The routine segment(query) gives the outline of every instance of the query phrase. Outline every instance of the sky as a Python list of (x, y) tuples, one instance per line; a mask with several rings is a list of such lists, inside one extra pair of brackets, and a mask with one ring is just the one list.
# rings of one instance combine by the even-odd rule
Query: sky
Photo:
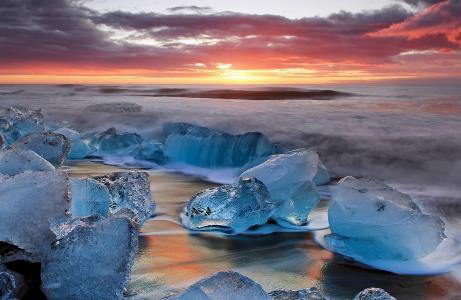
[(141, 0), (0, 0), (0, 83), (192, 84), (310, 84), (346, 82), (371, 82), (391, 80), (449, 80), (461, 78), (461, 0), (324, 0), (242, 1), (198, 0), (194, 1), (176, 0), (163, 1)]

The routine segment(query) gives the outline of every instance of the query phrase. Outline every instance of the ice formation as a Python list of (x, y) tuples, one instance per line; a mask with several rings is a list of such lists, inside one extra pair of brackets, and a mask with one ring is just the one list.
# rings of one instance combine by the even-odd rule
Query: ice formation
[(241, 178), (238, 183), (231, 185), (226, 185), (214, 188), (206, 189), (193, 196), (186, 207), (186, 211), (182, 216), (182, 222), (187, 228), (198, 230), (202, 229), (217, 228), (225, 229), (234, 233), (241, 233), (255, 225), (266, 224), (274, 209), (274, 205), (266, 188), (263, 183), (254, 178)]
[(9, 300), (14, 298), (14, 293), (16, 286), (16, 284), (14, 276), (0, 263), (0, 300)]
[(53, 172), (55, 169), (51, 163), (46, 160), (33, 151), (31, 150), (8, 150), (0, 152), (0, 174), (3, 174), (13, 176), (28, 170), (31, 171), (49, 171)]
[(117, 133), (116, 129), (112, 127), (101, 133), (96, 133), (88, 134), (84, 135), (83, 140), (95, 149), (96, 153), (104, 154), (123, 155), (127, 155), (132, 154), (133, 148), (141, 144), (143, 140), (141, 136), (135, 133)]
[(155, 203), (153, 202), (150, 190), (150, 185), (149, 174), (145, 172), (117, 172), (102, 176), (94, 177), (94, 179), (107, 187), (111, 197), (109, 209), (109, 212), (113, 214), (124, 208), (131, 210), (136, 216), (140, 224), (142, 224), (155, 213)]
[(42, 288), (49, 300), (60, 299), (121, 299), (123, 295), (123, 289), (128, 281), (131, 267), (137, 250), (138, 234), (139, 230), (138, 225), (131, 221), (130, 213), (121, 212), (108, 218), (103, 218), (97, 215), (76, 220), (71, 220), (61, 225), (63, 228), (50, 253), (42, 265)]
[(165, 155), (173, 161), (180, 162), (199, 167), (213, 168), (242, 167), (248, 164), (254, 164), (259, 162), (278, 151), (276, 147), (271, 143), (267, 137), (260, 133), (256, 132), (251, 132), (240, 135), (232, 135), (207, 128), (185, 123), (166, 123), (163, 128), (166, 139), (164, 145)]
[(108, 215), (111, 198), (108, 188), (103, 184), (91, 178), (80, 179), (76, 178), (71, 178), (71, 193), (72, 197), (71, 206), (71, 213), (73, 217), (83, 217), (98, 214), (102, 216), (106, 216)]
[(271, 299), (261, 286), (249, 278), (233, 271), (223, 271), (214, 274), (197, 282), (189, 287), (185, 292), (176, 298), (178, 300), (245, 300), (253, 299), (251, 300), (269, 300)]
[(86, 157), (91, 154), (94, 150), (86, 143), (81, 140), (81, 138), (80, 134), (76, 131), (69, 128), (60, 128), (56, 130), (53, 131), (56, 133), (64, 135), (68, 140), (70, 142), (71, 148), (70, 152), (68, 153), (67, 157), (71, 159), (81, 159)]
[(38, 133), (32, 133), (25, 136), (21, 138), (17, 141), (11, 146), (12, 149), (21, 150), (32, 150), (55, 166), (60, 166), (63, 162), (70, 150), (70, 143), (64, 135), (51, 132), (42, 132)]
[(272, 156), (264, 162), (242, 173), (240, 177), (255, 177), (262, 181), (268, 189), (272, 198), (277, 204), (277, 208), (273, 216), (274, 219), (284, 222), (288, 222), (294, 225), (303, 225), (307, 223), (309, 212), (318, 204), (320, 197), (313, 182), (314, 178), (318, 172), (320, 161), (317, 153), (306, 149), (300, 149), (283, 154), (278, 154)]
[(5, 139), (6, 144), (9, 145), (13, 143), (18, 139), (23, 136), (35, 132), (41, 132), (45, 130), (43, 123), (43, 116), (40, 110), (31, 110), (24, 108), (14, 107), (7, 108), (2, 112), (3, 116), (0, 119), (0, 130)]
[(68, 192), (68, 179), (66, 174), (62, 172), (35, 172), (27, 171), (15, 176), (6, 176), (0, 177), (0, 241), (15, 245), (24, 250), (41, 256), (48, 252), (50, 246), (54, 239), (54, 235), (50, 229), (49, 220), (55, 218), (61, 218), (66, 216), (66, 211), (69, 205)]
[(332, 197), (334, 202), (330, 207), (328, 213), (330, 227), (332, 234), (325, 236), (328, 249), (352, 258), (375, 259), (410, 260), (423, 257), (435, 250), (445, 237), (444, 230), (444, 224), (440, 218), (423, 214), (411, 197), (392, 188), (379, 181), (372, 179), (359, 179), (352, 177), (345, 177), (338, 183), (333, 192)]
[(320, 292), (316, 287), (311, 287), (313, 288), (309, 288), (295, 291), (278, 290), (270, 292), (269, 295), (270, 296), (272, 300), (325, 300), (327, 299), (323, 297)]
[(384, 290), (379, 288), (367, 288), (355, 296), (353, 300), (395, 300), (397, 299), (390, 295)]
[(158, 164), (165, 164), (167, 161), (166, 157), (164, 156), (163, 145), (159, 142), (147, 140), (148, 141), (143, 141), (140, 145), (133, 150), (133, 157), (137, 159), (142, 160), (154, 162)]

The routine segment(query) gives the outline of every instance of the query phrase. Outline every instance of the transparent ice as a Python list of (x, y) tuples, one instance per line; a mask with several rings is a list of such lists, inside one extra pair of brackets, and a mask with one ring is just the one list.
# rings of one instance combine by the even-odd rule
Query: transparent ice
[(43, 123), (43, 116), (40, 110), (30, 110), (25, 108), (13, 107), (4, 109), (1, 113), (2, 115), (0, 118), (0, 130), (6, 141), (6, 144), (9, 145), (13, 143), (21, 137), (30, 133), (37, 132), (41, 132), (45, 130)]
[(109, 207), (111, 200), (111, 196), (107, 187), (103, 184), (91, 178), (80, 179), (76, 178), (71, 178), (71, 193), (72, 197), (71, 206), (71, 213), (73, 217), (83, 217), (98, 214), (102, 216), (107, 216), (109, 211)]
[(379, 288), (367, 288), (355, 296), (353, 300), (395, 300), (397, 299), (390, 295), (384, 290)]
[(137, 251), (138, 233), (138, 225), (132, 222), (130, 215), (121, 212), (108, 218), (103, 218), (96, 215), (91, 217), (71, 220), (60, 225), (64, 228), (58, 235), (59, 239), (53, 246), (51, 251), (42, 265), (41, 277), (42, 281), (42, 288), (48, 299), (123, 299), (123, 290), (128, 281), (131, 268)]
[(230, 271), (223, 271), (214, 274), (197, 282), (189, 287), (185, 292), (176, 298), (178, 300), (254, 300), (269, 300), (271, 299), (259, 284), (247, 277), (236, 272)]
[(409, 260), (424, 257), (435, 249), (445, 237), (444, 230), (444, 224), (440, 218), (424, 214), (413, 201), (411, 197), (396, 190), (377, 180), (363, 178), (345, 177), (338, 184), (333, 191), (332, 197), (334, 201), (328, 212), (329, 223), (332, 234), (325, 237), (329, 249), (350, 257), (359, 257), (367, 259), (386, 259)]
[(15, 288), (16, 288), (16, 284), (14, 276), (10, 273), (8, 271), (2, 264), (0, 261), (0, 300), (9, 300), (14, 298), (13, 296)]
[(276, 147), (263, 134), (256, 132), (252, 132), (241, 135), (232, 135), (207, 128), (185, 123), (166, 123), (163, 128), (166, 139), (164, 145), (165, 155), (173, 161), (182, 162), (190, 165), (209, 168), (242, 167), (247, 164), (252, 163), (259, 162), (277, 151)]
[(33, 151), (31, 150), (17, 150), (13, 149), (11, 150), (7, 150), (0, 152), (0, 174), (3, 174), (13, 176), (28, 170), (31, 171), (50, 171), (52, 172), (56, 170), (53, 165)]
[(160, 164), (166, 164), (167, 160), (164, 155), (163, 149), (163, 145), (156, 141), (148, 140), (144, 141), (133, 149), (133, 157), (140, 160), (151, 161)]
[(289, 290), (290, 291), (282, 290), (278, 290), (270, 292), (269, 295), (270, 296), (272, 300), (325, 300), (327, 299), (323, 297), (320, 292), (316, 287), (311, 287), (313, 288), (309, 288), (295, 291)]
[(139, 146), (143, 140), (141, 136), (135, 133), (123, 132), (125, 133), (118, 133), (116, 129), (112, 127), (103, 132), (99, 133), (86, 134), (82, 139), (92, 147), (94, 148), (97, 153), (101, 154), (124, 155), (128, 155), (132, 153), (134, 146)]
[(94, 179), (108, 188), (111, 197), (109, 209), (110, 214), (114, 214), (125, 207), (134, 213), (140, 224), (142, 224), (154, 214), (155, 210), (155, 204), (151, 197), (149, 174), (145, 172), (117, 172), (102, 176), (94, 177)]
[(209, 227), (215, 227), (238, 233), (243, 232), (251, 227), (255, 225), (265, 224), (273, 212), (274, 205), (266, 188), (263, 183), (254, 178), (241, 178), (237, 183), (203, 190), (192, 197), (187, 206), (185, 214), (182, 215), (183, 224), (190, 229), (206, 229)]
[(11, 146), (12, 149), (21, 150), (32, 150), (55, 166), (59, 166), (62, 164), (70, 150), (70, 143), (64, 135), (51, 132), (42, 132), (38, 133), (32, 133), (25, 136), (21, 138), (17, 141)]
[(305, 225), (308, 221), (308, 216), (311, 210), (318, 204), (320, 197), (313, 182), (313, 180), (317, 173), (320, 161), (317, 153), (306, 149), (300, 149), (283, 154), (278, 154), (272, 156), (264, 162), (242, 173), (240, 177), (254, 177), (262, 181), (266, 186), (269, 191), (272, 198), (277, 204), (277, 209), (274, 214), (273, 218), (277, 220), (287, 221), (294, 225)]
[(70, 159), (81, 159), (86, 157), (91, 154), (94, 150), (86, 143), (81, 140), (81, 138), (80, 133), (72, 129), (68, 128), (60, 128), (56, 130), (53, 132), (58, 133), (63, 135), (67, 138), (71, 145), (71, 149), (67, 156)]

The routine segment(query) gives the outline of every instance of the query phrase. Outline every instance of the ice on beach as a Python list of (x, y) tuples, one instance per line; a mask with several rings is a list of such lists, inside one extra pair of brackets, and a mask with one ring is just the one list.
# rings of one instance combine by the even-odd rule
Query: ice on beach
[(31, 110), (24, 108), (14, 107), (4, 109), (2, 113), (0, 130), (3, 134), (7, 143), (7, 144), (11, 144), (21, 137), (30, 133), (37, 132), (41, 132), (45, 130), (43, 123), (43, 116), (40, 110)]
[(14, 245), (26, 251), (40, 256), (46, 253), (49, 249), (54, 238), (54, 235), (50, 229), (50, 225), (49, 220), (55, 218), (62, 218), (66, 216), (66, 211), (69, 206), (69, 190), (68, 178), (66, 174), (62, 172), (33, 172), (27, 171), (15, 176), (6, 176), (0, 177), (0, 241)]
[(81, 140), (80, 134), (76, 131), (69, 128), (59, 128), (53, 132), (64, 135), (70, 143), (71, 149), (67, 156), (70, 159), (81, 159), (86, 157), (91, 154), (94, 150), (86, 143)]
[(259, 284), (245, 276), (233, 271), (223, 271), (214, 274), (209, 277), (203, 279), (190, 286), (187, 290), (176, 298), (178, 300), (237, 300), (269, 300), (271, 299)]
[(367, 288), (355, 296), (353, 300), (396, 300), (396, 298), (395, 298), (389, 294), (384, 290), (379, 288)]
[(272, 156), (264, 162), (242, 173), (240, 177), (255, 177), (262, 181), (266, 186), (269, 191), (272, 198), (277, 204), (277, 208), (274, 214), (273, 218), (289, 222), (294, 225), (305, 225), (308, 221), (308, 216), (311, 210), (318, 204), (320, 197), (313, 182), (313, 180), (317, 173), (320, 162), (318, 155), (313, 151), (305, 149), (301, 149), (282, 154), (278, 154)]
[(149, 174), (145, 172), (115, 172), (102, 176), (94, 177), (94, 179), (108, 188), (111, 197), (109, 209), (110, 214), (114, 214), (121, 209), (126, 208), (133, 212), (141, 225), (155, 213), (155, 203), (151, 198)]
[(12, 274), (8, 272), (6, 268), (0, 263), (0, 300), (7, 300), (14, 299), (14, 293), (16, 286), (15, 278)]
[(352, 177), (347, 177), (342, 179), (334, 189), (332, 195), (333, 203), (330, 207), (328, 213), (330, 227), (332, 234), (325, 236), (327, 247), (333, 251), (352, 258), (373, 259), (411, 260), (423, 257), (434, 251), (445, 238), (443, 222), (440, 218), (424, 214), (413, 201), (411, 197), (396, 190), (377, 180), (371, 179), (359, 179)]
[(274, 204), (271, 199), (269, 193), (263, 183), (254, 178), (241, 178), (238, 182), (232, 185), (224, 185), (219, 187), (206, 189), (193, 196), (186, 207), (186, 211), (182, 216), (182, 222), (187, 228), (196, 230), (212, 228), (224, 228), (235, 233), (241, 233), (255, 225), (265, 224), (268, 220), (274, 209)]
[(269, 295), (270, 296), (272, 300), (325, 300), (327, 299), (323, 297), (320, 292), (316, 287), (311, 287), (313, 288), (308, 288), (300, 290), (295, 291), (289, 290), (290, 291), (282, 290), (278, 290), (270, 292)]
[(141, 136), (135, 133), (123, 132), (125, 133), (118, 133), (116, 129), (112, 127), (103, 132), (99, 133), (95, 133), (89, 134), (84, 135), (82, 139), (92, 147), (94, 148), (97, 153), (101, 154), (124, 155), (129, 155), (133, 152), (133, 147), (138, 146), (144, 141)]
[(139, 228), (137, 224), (132, 222), (129, 213), (121, 212), (108, 218), (103, 218), (97, 215), (86, 218), (70, 220), (66, 223), (60, 224), (63, 228), (45, 261), (43, 262), (41, 274), (42, 288), (48, 299), (122, 299), (124, 288), (127, 284), (137, 248)]
[(133, 149), (133, 157), (137, 159), (142, 160), (154, 162), (158, 164), (165, 164), (167, 161), (166, 157), (165, 157), (162, 144), (156, 141), (147, 140), (143, 142), (138, 146)]
[(71, 213), (73, 217), (83, 217), (98, 214), (102, 216), (106, 216), (108, 215), (111, 198), (108, 187), (92, 178), (81, 179), (73, 178), (71, 180), (71, 193), (72, 197), (71, 206)]
[(195, 166), (210, 168), (241, 167), (247, 164), (261, 161), (270, 155), (276, 153), (278, 150), (269, 140), (266, 136), (258, 132), (251, 132), (240, 135), (232, 135), (207, 128), (185, 123), (166, 123), (163, 128), (166, 138), (164, 146), (165, 155), (173, 161), (180, 162)]
[(6, 150), (0, 153), (0, 174), (12, 176), (16, 175), (25, 171), (56, 171), (53, 165), (33, 151), (31, 150), (17, 150), (13, 149), (11, 150)]
[(11, 146), (12, 149), (21, 150), (32, 150), (55, 166), (59, 166), (62, 164), (70, 150), (70, 143), (64, 135), (51, 132), (42, 132), (38, 133), (32, 133), (25, 136), (21, 138), (17, 141)]

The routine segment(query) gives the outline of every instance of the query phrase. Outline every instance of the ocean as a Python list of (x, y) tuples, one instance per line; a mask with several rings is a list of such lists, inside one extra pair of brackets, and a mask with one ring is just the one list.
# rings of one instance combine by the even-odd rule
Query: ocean
[[(411, 85), (403, 83), (372, 85), (239, 86), (180, 86), (126, 85), (122, 86), (76, 85), (0, 85), (0, 107), (21, 106), (37, 109), (41, 108), (46, 120), (70, 127), (82, 133), (95, 132), (115, 127), (120, 131), (136, 132), (144, 137), (163, 141), (162, 124), (170, 121), (191, 123), (235, 134), (251, 131), (261, 131), (284, 150), (306, 147), (316, 150), (334, 178), (350, 175), (355, 176), (377, 177), (403, 192), (410, 194), (424, 212), (441, 216), (446, 223), (448, 236), (461, 244), (461, 84), (437, 84)], [(151, 189), (157, 204), (157, 216), (144, 225), (140, 242), (140, 249), (133, 271), (128, 294), (134, 299), (160, 299), (184, 288), (203, 277), (224, 269), (236, 270), (260, 283), (268, 291), (275, 289), (300, 289), (316, 285), (330, 299), (351, 299), (358, 291), (371, 286), (383, 288), (398, 299), (456, 299), (461, 296), (461, 265), (453, 266), (447, 274), (409, 276), (367, 269), (321, 248), (315, 241), (312, 233), (281, 232), (258, 236), (227, 236), (208, 233), (191, 233), (180, 225), (178, 215), (191, 196), (199, 190), (231, 180), (222, 174), (192, 174), (194, 170), (163, 170), (154, 166), (147, 170), (151, 175)], [(109, 172), (116, 169), (136, 167), (136, 163), (116, 162), (117, 166), (112, 166), (96, 161), (73, 161), (65, 166), (74, 176), (87, 176)], [(325, 210), (329, 199), (324, 199), (318, 209)], [(461, 257), (461, 252), (449, 252), (444, 255)]]

